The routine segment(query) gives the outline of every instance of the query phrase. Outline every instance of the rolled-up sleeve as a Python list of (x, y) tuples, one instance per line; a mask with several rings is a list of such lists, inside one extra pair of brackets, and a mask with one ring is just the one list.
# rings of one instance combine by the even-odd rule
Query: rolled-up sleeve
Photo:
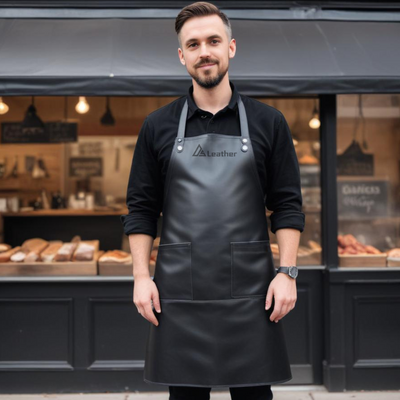
[(305, 216), (302, 210), (302, 197), (300, 179), (300, 172), (298, 162), (289, 127), (282, 113), (275, 131), (272, 152), (269, 163), (267, 163), (267, 181), (266, 204), (267, 208), (272, 212), (270, 217), (271, 225), (271, 230), (274, 234), (278, 229), (287, 228), (292, 228), (303, 232), (305, 224)]
[(139, 133), (132, 161), (127, 190), (126, 204), (128, 208), (129, 213), (120, 217), (126, 235), (133, 233), (141, 233), (150, 235), (155, 239), (157, 236), (157, 222), (162, 208), (161, 185), (160, 175), (156, 156), (154, 152), (153, 140), (154, 134), (150, 121), (146, 118)]

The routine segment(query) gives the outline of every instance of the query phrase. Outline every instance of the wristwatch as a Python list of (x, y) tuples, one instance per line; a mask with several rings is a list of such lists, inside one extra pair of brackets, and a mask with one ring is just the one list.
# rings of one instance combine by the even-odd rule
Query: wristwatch
[(297, 278), (298, 274), (298, 268), (295, 266), (290, 266), (286, 267), (280, 266), (280, 267), (276, 269), (277, 273), (282, 272), (280, 273), (284, 273), (290, 276), (290, 277), (294, 279)]

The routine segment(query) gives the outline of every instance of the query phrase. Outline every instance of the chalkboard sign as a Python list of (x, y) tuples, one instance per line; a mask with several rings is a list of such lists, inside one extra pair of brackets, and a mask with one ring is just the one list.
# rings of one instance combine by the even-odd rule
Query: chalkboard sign
[(23, 130), (20, 122), (3, 122), (1, 125), (1, 144), (22, 143), (52, 143), (73, 142), (77, 142), (78, 134), (77, 123), (70, 123), (57, 121), (55, 122), (47, 122), (44, 129), (40, 128), (32, 128)]
[(71, 157), (69, 161), (69, 176), (72, 177), (86, 178), (89, 177), (99, 177), (103, 176), (103, 159), (100, 157)]
[(340, 216), (351, 217), (370, 217), (387, 216), (388, 212), (388, 181), (369, 180), (355, 181), (349, 181), (341, 180), (337, 182), (338, 196), (338, 211)]
[(337, 174), (349, 176), (349, 175), (358, 176), (374, 176), (374, 156), (371, 154), (365, 154), (362, 150), (358, 142), (354, 140), (351, 144), (342, 154), (337, 156)]

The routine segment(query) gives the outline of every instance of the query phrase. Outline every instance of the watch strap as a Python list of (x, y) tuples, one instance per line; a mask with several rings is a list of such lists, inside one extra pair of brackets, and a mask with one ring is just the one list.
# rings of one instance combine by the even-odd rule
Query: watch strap
[(276, 269), (277, 273), (284, 273), (288, 275), (292, 278), (295, 279), (296, 276), (297, 278), (297, 273), (295, 277), (291, 276), (289, 272), (290, 272), (290, 269), (294, 267), (297, 271), (298, 271), (296, 266), (281, 266), (277, 268)]

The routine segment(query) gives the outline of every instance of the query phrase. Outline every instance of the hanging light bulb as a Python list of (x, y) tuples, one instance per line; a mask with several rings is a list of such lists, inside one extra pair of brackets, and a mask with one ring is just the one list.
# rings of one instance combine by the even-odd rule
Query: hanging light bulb
[(312, 113), (312, 117), (309, 122), (309, 124), (310, 128), (314, 129), (318, 129), (319, 128), (321, 124), (319, 118), (319, 114), (317, 108), (317, 100), (315, 100), (315, 103), (314, 108)]
[(81, 96), (79, 97), (79, 101), (76, 105), (75, 109), (78, 113), (83, 114), (87, 113), (88, 112), (90, 107), (86, 100), (87, 99), (83, 96)]
[(9, 110), (9, 106), (7, 104), (3, 102), (2, 97), (0, 97), (0, 115), (6, 114)]

